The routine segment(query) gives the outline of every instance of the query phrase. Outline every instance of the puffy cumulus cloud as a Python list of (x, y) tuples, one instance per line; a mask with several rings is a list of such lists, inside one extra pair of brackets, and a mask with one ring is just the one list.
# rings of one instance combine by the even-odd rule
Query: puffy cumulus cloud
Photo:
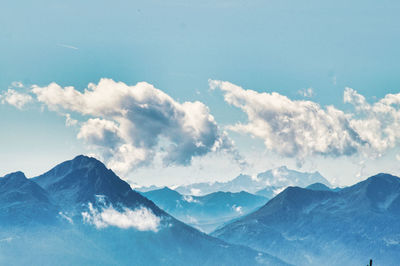
[(266, 147), (284, 156), (298, 158), (300, 162), (307, 156), (314, 155), (334, 156), (349, 155), (360, 152), (369, 156), (376, 156), (399, 143), (400, 135), (400, 94), (389, 94), (379, 101), (371, 105), (366, 101), (365, 97), (359, 94), (354, 89), (346, 88), (344, 92), (344, 102), (353, 104), (354, 112), (346, 113), (332, 106), (322, 107), (315, 102), (302, 100), (292, 100), (275, 92), (270, 93), (247, 90), (228, 82), (210, 80), (210, 89), (218, 88), (224, 92), (224, 97), (226, 102), (241, 109), (247, 114), (248, 120), (246, 124), (239, 123), (228, 127), (232, 130), (247, 133), (264, 141)]
[(115, 170), (124, 173), (135, 167), (151, 162), (157, 152), (162, 151), (164, 165), (189, 165), (195, 156), (202, 156), (210, 152), (223, 151), (230, 153), (233, 158), (244, 165), (244, 161), (225, 132), (221, 131), (206, 105), (200, 102), (189, 102), (179, 103), (162, 91), (145, 82), (130, 86), (121, 82), (116, 82), (110, 79), (101, 79), (98, 84), (89, 84), (87, 89), (81, 92), (72, 87), (62, 87), (54, 82), (45, 87), (33, 86), (32, 90), (38, 101), (44, 103), (49, 109), (61, 112), (70, 111), (91, 117), (82, 123), (77, 137), (102, 151), (105, 158), (109, 160), (108, 165)]
[(376, 156), (381, 156), (382, 153), (388, 149), (393, 148), (399, 144), (400, 136), (400, 94), (388, 94), (383, 98), (373, 104), (369, 104), (364, 97), (351, 88), (346, 88), (344, 94), (344, 101), (353, 105), (356, 110), (356, 113), (352, 115), (350, 122), (351, 127), (355, 129), (359, 133), (360, 137), (368, 143), (370, 148), (374, 151)]
[(106, 207), (99, 210), (93, 207), (93, 206), (90, 202), (88, 205), (89, 210), (86, 212), (82, 212), (82, 218), (85, 223), (93, 224), (97, 229), (105, 228), (111, 226), (118, 227), (124, 229), (134, 228), (140, 231), (152, 231), (157, 232), (160, 227), (160, 223), (161, 219), (157, 216), (150, 210), (144, 207), (133, 210), (126, 208), (124, 208), (122, 212), (120, 212), (111, 206)]
[(219, 88), (225, 93), (224, 97), (226, 102), (242, 109), (248, 115), (248, 124), (243, 124), (239, 123), (230, 127), (231, 130), (248, 133), (263, 140), (267, 148), (275, 151), (282, 155), (290, 157), (296, 157), (302, 160), (307, 156), (316, 154), (327, 155), (349, 155), (355, 153), (364, 142), (359, 136), (357, 132), (351, 128), (347, 115), (343, 112), (331, 106), (324, 108), (317, 104), (311, 101), (293, 101), (287, 97), (274, 92), (270, 93), (261, 93), (251, 90), (246, 90), (229, 82), (215, 81), (210, 81), (211, 88)]
[(28, 94), (17, 92), (16, 90), (12, 89), (8, 89), (8, 90), (1, 95), (0, 94), (0, 99), (2, 104), (8, 104), (14, 106), (19, 109), (22, 109), (25, 105), (33, 100), (32, 96), (31, 96)]

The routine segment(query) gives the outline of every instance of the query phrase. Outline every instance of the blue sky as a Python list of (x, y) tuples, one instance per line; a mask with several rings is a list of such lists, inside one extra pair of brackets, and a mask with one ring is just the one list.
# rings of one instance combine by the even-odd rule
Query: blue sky
[[(247, 123), (248, 117), (242, 109), (224, 101), (224, 93), (221, 89), (210, 90), (209, 79), (227, 81), (248, 90), (259, 92), (276, 92), (293, 100), (310, 100), (322, 106), (332, 105), (341, 110), (352, 113), (354, 108), (342, 100), (345, 87), (353, 88), (371, 104), (391, 93), (399, 94), (400, 24), (398, 17), (400, 4), (396, 1), (261, 1), (122, 1), (9, 1), (0, 11), (0, 94), (10, 89), (29, 94), (32, 85), (43, 87), (53, 82), (63, 86), (74, 86), (76, 90), (83, 91), (89, 83), (98, 83), (102, 77), (134, 86), (139, 81), (146, 81), (170, 96), (178, 103), (200, 101), (208, 108), (221, 130), (238, 122)], [(318, 170), (330, 180), (344, 185), (377, 172), (400, 173), (397, 160), (398, 144), (384, 150), (379, 158), (357, 152), (349, 156), (311, 155), (304, 158), (301, 168), (295, 158), (280, 154), (264, 145), (264, 139), (226, 129), (230, 139), (235, 141), (235, 148), (252, 166), (242, 169), (226, 155), (211, 151), (195, 158), (191, 165), (157, 166), (158, 151), (154, 157), (155, 165), (137, 166), (122, 175), (133, 183), (146, 184), (154, 183), (170, 185), (205, 180), (224, 180), (232, 178), (242, 171), (252, 173), (284, 164), (307, 171)], [(79, 126), (65, 127), (65, 118), (56, 111), (49, 110), (47, 103), (34, 101), (23, 106), (21, 110), (9, 104), (0, 104), (0, 120), (2, 129), (0, 133), (0, 174), (22, 169), (29, 177), (39, 174), (57, 163), (81, 153), (100, 154), (82, 139), (77, 139)], [(84, 122), (88, 117), (76, 111), (68, 111), (74, 119)], [(298, 91), (313, 88), (313, 97), (306, 97)], [(12, 82), (22, 82), (25, 88), (12, 88)]]

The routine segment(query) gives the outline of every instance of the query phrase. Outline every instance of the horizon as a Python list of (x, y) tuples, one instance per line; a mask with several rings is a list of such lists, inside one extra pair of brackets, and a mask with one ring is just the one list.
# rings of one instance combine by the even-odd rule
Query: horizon
[[(133, 190), (137, 189), (155, 187), (154, 190), (166, 188), (173, 190), (180, 186), (185, 186), (202, 183), (212, 184), (219, 183), (226, 183), (231, 181), (242, 175), (248, 176), (252, 179), (254, 177), (245, 173), (241, 173), (237, 176), (233, 177), (230, 179), (224, 181), (220, 181), (216, 180), (207, 182), (202, 182), (188, 183), (172, 185), (157, 185), (159, 184), (142, 185), (134, 183), (131, 183), (129, 179), (124, 178), (115, 173), (120, 179), (128, 183)], [(46, 170), (38, 175), (32, 176), (27, 176), (25, 172), (19, 170), (7, 173), (4, 175), (0, 176), (0, 178), (4, 177), (11, 174), (20, 173), (24, 174), (26, 178), (30, 179), (35, 178), (51, 170), (55, 167), (65, 162), (70, 161), (82, 156), (87, 158), (94, 159), (98, 161), (106, 167), (107, 169), (112, 170), (112, 169), (107, 167), (101, 160), (90, 155), (80, 154), (72, 158), (65, 161), (60, 162)], [(395, 175), (391, 173), (383, 172), (379, 172), (372, 175), (364, 177), (352, 184), (347, 185), (343, 186), (335, 186), (327, 180), (329, 182), (330, 188), (342, 188), (349, 187), (355, 185), (372, 177), (380, 175), (390, 175), (395, 177), (400, 178), (400, 177)], [(257, 174), (259, 174), (278, 169), (284, 168), (290, 171), (294, 171), (302, 173), (313, 174), (319, 174), (326, 179), (325, 177), (321, 175), (318, 171), (311, 172), (307, 172), (299, 171), (289, 168), (284, 165), (278, 167), (267, 169)], [(310, 183), (309, 185), (312, 185), (321, 182)]]

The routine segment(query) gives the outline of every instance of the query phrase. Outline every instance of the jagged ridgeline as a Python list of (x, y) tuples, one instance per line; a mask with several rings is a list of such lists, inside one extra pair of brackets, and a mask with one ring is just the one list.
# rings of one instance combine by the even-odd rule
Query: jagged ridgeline
[(296, 265), (362, 265), (372, 257), (376, 265), (398, 265), (400, 260), (400, 178), (386, 174), (379, 174), (352, 186), (337, 190), (330, 190), (320, 185), (314, 185), (309, 188), (289, 187), (258, 210), (213, 232), (212, 235), (231, 243), (239, 243), (269, 253)]
[(28, 180), (22, 172), (10, 174), (0, 178), (0, 265), (288, 265), (282, 261), (270, 255), (246, 247), (228, 243), (205, 234), (177, 220), (156, 206), (153, 202), (131, 189), (129, 185), (96, 159), (84, 156), (78, 156), (72, 160), (62, 163), (40, 176)]

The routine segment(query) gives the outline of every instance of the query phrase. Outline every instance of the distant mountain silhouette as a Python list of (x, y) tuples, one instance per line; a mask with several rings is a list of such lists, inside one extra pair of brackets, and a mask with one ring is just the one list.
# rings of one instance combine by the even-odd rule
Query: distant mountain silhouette
[(265, 204), (269, 199), (242, 191), (237, 193), (225, 192), (217, 192), (202, 196), (195, 196), (183, 195), (166, 187), (161, 189), (142, 193), (143, 195), (151, 200), (161, 208), (180, 220), (205, 232), (211, 232), (221, 225), (231, 220), (248, 213)]
[(317, 182), (330, 186), (330, 183), (322, 176), (318, 172), (308, 173), (299, 172), (294, 170), (290, 170), (285, 166), (283, 166), (260, 173), (255, 177), (250, 177), (252, 176), (242, 174), (230, 181), (225, 182), (203, 183), (199, 183), (183, 186), (178, 186), (175, 190), (182, 194), (191, 195), (203, 195), (219, 191), (228, 192), (237, 192), (244, 191), (266, 197), (270, 198), (276, 195), (276, 192), (284, 189), (289, 186), (295, 186), (304, 187)]

